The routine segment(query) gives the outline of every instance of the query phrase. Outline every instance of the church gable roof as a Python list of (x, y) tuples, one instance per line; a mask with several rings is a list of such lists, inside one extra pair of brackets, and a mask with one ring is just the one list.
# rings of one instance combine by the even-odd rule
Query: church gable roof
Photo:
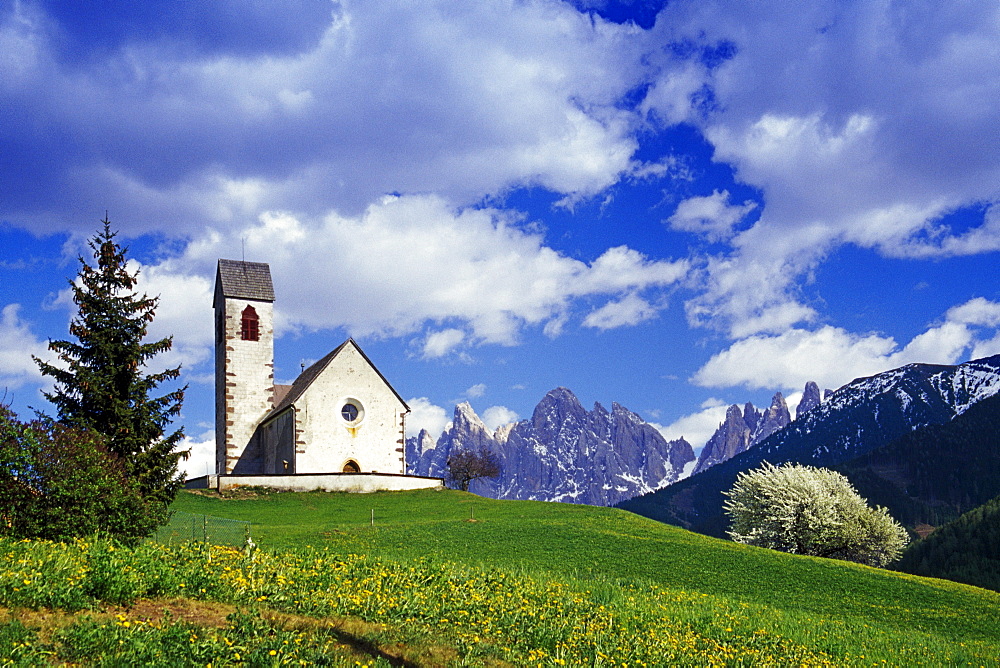
[(262, 263), (219, 259), (216, 282), (216, 291), (224, 298), (238, 298), (271, 302), (275, 299), (272, 281), (268, 263)]
[(353, 339), (349, 338), (330, 353), (307, 368), (296, 378), (291, 387), (280, 401), (262, 421), (266, 422), (294, 404), (348, 344), (353, 346), (372, 369), (392, 392), (407, 411), (410, 409), (406, 403)]

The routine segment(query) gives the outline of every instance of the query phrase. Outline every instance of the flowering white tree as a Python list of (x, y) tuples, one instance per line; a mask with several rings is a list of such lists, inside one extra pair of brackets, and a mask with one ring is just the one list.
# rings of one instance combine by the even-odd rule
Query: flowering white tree
[(881, 567), (897, 559), (909, 539), (905, 529), (882, 507), (871, 508), (844, 476), (831, 470), (795, 464), (776, 466), (765, 462), (761, 468), (742, 472), (731, 490), (723, 493), (730, 498), (722, 505), (732, 521), (729, 535), (734, 541), (792, 553), (841, 559)]

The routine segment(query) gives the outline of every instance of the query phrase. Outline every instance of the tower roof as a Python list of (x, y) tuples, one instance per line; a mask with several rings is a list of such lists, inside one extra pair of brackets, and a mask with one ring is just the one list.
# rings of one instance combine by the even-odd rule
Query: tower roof
[(251, 262), (219, 259), (216, 282), (217, 293), (221, 292), (221, 296), (225, 298), (238, 298), (262, 301), (273, 302), (275, 297), (268, 263)]

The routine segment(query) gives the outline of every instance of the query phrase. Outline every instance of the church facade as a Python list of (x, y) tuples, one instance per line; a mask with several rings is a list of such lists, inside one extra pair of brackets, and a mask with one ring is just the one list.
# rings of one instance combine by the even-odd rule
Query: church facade
[(216, 476), (311, 476), (331, 474), (405, 474), (405, 417), (410, 409), (353, 339), (349, 339), (302, 372), (290, 386), (274, 384), (274, 291), (268, 264), (219, 259), (215, 287)]

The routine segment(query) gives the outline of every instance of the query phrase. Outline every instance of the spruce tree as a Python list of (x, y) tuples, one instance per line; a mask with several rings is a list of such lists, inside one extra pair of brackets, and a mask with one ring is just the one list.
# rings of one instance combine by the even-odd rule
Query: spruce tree
[(180, 367), (147, 375), (145, 365), (155, 356), (172, 348), (172, 337), (150, 342), (143, 342), (159, 299), (135, 293), (138, 271), (128, 271), (126, 254), (129, 249), (116, 244), (116, 233), (106, 215), (101, 229), (88, 243), (93, 252), (96, 267), (80, 256), (80, 274), (70, 284), (78, 312), (68, 329), (77, 342), (65, 340), (49, 341), (49, 347), (63, 363), (59, 366), (34, 358), (43, 374), (55, 379), (54, 392), (44, 394), (56, 407), (60, 424), (101, 434), (107, 452), (124, 462), (127, 475), (144, 501), (160, 515), (159, 522), (166, 522), (168, 508), (182, 482), (177, 462), (187, 454), (174, 451), (183, 435), (182, 428), (166, 434), (172, 418), (179, 414), (186, 387), (152, 397), (160, 384), (179, 378)]

